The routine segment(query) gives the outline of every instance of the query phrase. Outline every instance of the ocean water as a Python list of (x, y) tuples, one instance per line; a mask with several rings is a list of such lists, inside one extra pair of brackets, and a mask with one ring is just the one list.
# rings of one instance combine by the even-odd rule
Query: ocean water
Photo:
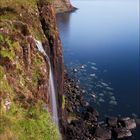
[[(101, 119), (103, 119), (107, 116), (129, 116), (135, 118), (139, 121), (140, 115), (140, 108), (139, 103), (140, 99), (139, 86), (139, 0), (75, 0), (71, 3), (79, 9), (72, 13), (59, 14), (57, 17), (57, 22), (59, 30), (63, 48), (65, 65), (67, 70), (69, 74), (73, 77), (84, 87), (83, 94), (87, 102), (93, 105), (100, 113)], [(129, 139), (134, 140), (140, 140), (139, 134), (138, 134), (140, 130), (138, 125), (138, 129), (133, 131), (134, 135)]]

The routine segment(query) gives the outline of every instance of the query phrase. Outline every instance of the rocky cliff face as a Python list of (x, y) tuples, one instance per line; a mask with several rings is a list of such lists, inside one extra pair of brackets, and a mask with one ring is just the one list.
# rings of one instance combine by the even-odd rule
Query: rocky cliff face
[[(47, 140), (54, 140), (59, 139), (59, 134), (55, 126), (51, 120), (50, 114), (49, 103), (48, 87), (49, 73), (49, 65), (45, 58), (43, 54), (38, 51), (35, 41), (35, 39), (40, 40), (43, 44), (44, 48), (46, 52), (50, 57), (51, 62), (54, 74), (56, 86), (57, 91), (58, 105), (59, 112), (61, 112), (62, 105), (63, 83), (63, 58), (61, 44), (56, 26), (55, 13), (51, 5), (51, 3), (46, 0), (26, 0), (22, 1), (18, 0), (5, 0), (0, 2), (0, 108), (1, 112), (0, 117), (0, 135), (0, 139), (8, 140), (11, 139), (21, 139)], [(66, 5), (70, 7), (68, 3)], [(58, 114), (61, 116), (61, 113)]]
[(55, 8), (56, 13), (60, 13), (65, 12), (73, 11), (75, 8), (71, 5), (70, 0), (53, 0), (52, 5), (53, 3), (54, 10)]
[[(40, 0), (39, 7), (40, 20), (42, 27), (43, 30), (45, 35), (48, 40), (46, 46), (44, 43), (46, 51), (47, 52), (49, 52), (50, 58), (52, 65), (53, 70), (55, 79), (55, 84), (56, 82), (58, 97), (57, 95), (58, 101), (58, 107), (60, 117), (61, 115), (62, 97), (63, 92), (63, 88), (64, 70), (63, 56), (62, 51), (61, 44), (59, 36), (57, 29), (56, 24), (55, 14), (53, 9), (50, 5), (45, 3), (44, 0)], [(47, 47), (48, 45), (49, 47), (49, 48)]]

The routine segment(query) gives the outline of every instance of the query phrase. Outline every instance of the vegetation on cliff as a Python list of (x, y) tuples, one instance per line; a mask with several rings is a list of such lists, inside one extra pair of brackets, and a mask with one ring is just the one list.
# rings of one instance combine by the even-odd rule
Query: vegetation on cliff
[[(41, 40), (47, 52), (51, 55), (50, 48), (51, 47), (55, 47), (59, 45), (54, 46), (54, 39), (59, 41), (58, 37), (56, 38), (58, 35), (55, 23), (50, 21), (45, 21), (44, 25), (40, 22), (41, 14), (42, 2), (46, 4), (46, 9), (45, 9), (47, 13), (46, 18), (51, 19), (54, 21), (55, 19), (53, 11), (50, 5), (50, 1), (34, 0), (5, 0), (0, 2), (0, 139), (9, 140), (9, 139), (26, 140), (32, 140), (30, 139), (38, 140), (58, 140), (60, 137), (57, 128), (50, 117), (49, 108), (48, 86), (49, 72), (49, 66), (44, 57), (37, 49), (35, 39)], [(60, 47), (56, 48), (53, 48), (53, 53), (56, 51), (55, 57), (52, 54), (52, 60), (59, 56), (59, 51)], [(44, 30), (45, 23), (49, 27)]]
[(54, 8), (56, 12), (57, 13), (68, 12), (74, 10), (75, 8), (71, 5), (70, 0), (52, 0), (52, 3)]

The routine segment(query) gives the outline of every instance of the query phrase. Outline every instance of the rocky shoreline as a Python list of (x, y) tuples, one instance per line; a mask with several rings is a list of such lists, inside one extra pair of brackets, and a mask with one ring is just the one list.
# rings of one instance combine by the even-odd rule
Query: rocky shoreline
[(107, 117), (104, 121), (99, 121), (99, 112), (88, 103), (84, 101), (83, 92), (83, 91), (74, 79), (69, 78), (68, 74), (65, 74), (64, 90), (65, 100), (65, 109), (66, 121), (64, 125), (64, 140), (107, 140), (114, 139), (114, 140), (118, 139), (122, 139), (133, 136), (132, 135), (132, 130), (136, 128), (136, 122), (135, 120), (128, 117), (122, 118), (111, 116)]

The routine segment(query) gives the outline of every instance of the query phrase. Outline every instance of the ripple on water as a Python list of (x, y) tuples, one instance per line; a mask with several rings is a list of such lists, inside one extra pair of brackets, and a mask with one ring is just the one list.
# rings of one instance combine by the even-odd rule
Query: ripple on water
[(89, 62), (87, 63), (95, 66), (96, 66), (96, 63), (94, 62)]
[(92, 77), (95, 77), (97, 75), (94, 73), (89, 75)]
[(117, 101), (111, 100), (109, 102), (110, 105), (117, 105)]
[(108, 87), (108, 84), (104, 82), (101, 82), (102, 85), (106, 87)]
[(111, 91), (115, 90), (114, 89), (110, 87), (106, 87), (107, 90)]
[(115, 96), (112, 96), (109, 98), (113, 101), (115, 101), (116, 100)]
[(102, 98), (99, 98), (99, 102), (104, 103), (106, 101)]
[(112, 92), (106, 92), (110, 95), (114, 95), (114, 93)]
[(103, 97), (105, 95), (102, 93), (98, 93), (100, 94), (98, 95)]
[(96, 70), (97, 70), (99, 69), (94, 66), (91, 66), (91, 69)]

